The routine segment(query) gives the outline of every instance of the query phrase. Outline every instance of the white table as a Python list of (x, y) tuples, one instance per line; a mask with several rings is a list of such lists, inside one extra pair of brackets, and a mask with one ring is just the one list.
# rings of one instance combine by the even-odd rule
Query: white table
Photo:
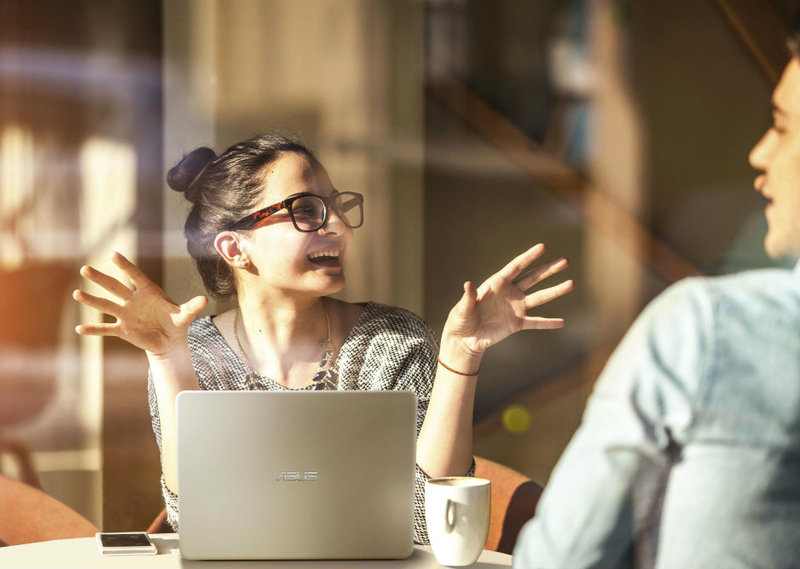
[[(258, 567), (268, 568), (286, 567), (294, 569), (339, 568), (400, 568), (419, 569), (440, 567), (429, 546), (416, 546), (411, 557), (401, 560), (360, 560), (274, 561), (190, 561), (181, 558), (178, 547), (178, 538), (176, 534), (158, 534), (151, 536), (158, 549), (158, 555), (104, 556), (99, 553), (94, 537), (50, 541), (0, 548), (0, 568), (18, 569), (33, 568), (62, 569), (123, 568), (151, 569), (170, 568), (233, 568), (246, 569)], [(481, 569), (511, 567), (511, 555), (485, 550), (473, 568)]]

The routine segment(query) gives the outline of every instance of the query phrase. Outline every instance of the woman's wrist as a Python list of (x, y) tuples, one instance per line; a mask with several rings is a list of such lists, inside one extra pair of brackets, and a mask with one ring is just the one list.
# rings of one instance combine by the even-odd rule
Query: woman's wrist
[(155, 386), (158, 391), (172, 392), (176, 393), (183, 390), (198, 388), (197, 379), (187, 342), (185, 346), (178, 346), (162, 354), (157, 354), (146, 352)]
[(449, 334), (445, 332), (442, 337), (439, 354), (439, 364), (449, 371), (464, 376), (474, 376), (478, 374), (483, 356), (483, 352), (478, 352), (468, 347), (462, 338)]
[(188, 342), (188, 336), (185, 336), (182, 341), (178, 341), (166, 349), (157, 351), (144, 350), (148, 360), (152, 363), (159, 363), (182, 362), (188, 357), (190, 357)]
[(479, 368), (469, 372), (460, 371), (447, 365), (446, 363), (442, 361), (441, 356), (438, 359), (438, 364), (448, 371), (457, 375), (468, 377), (478, 377), (480, 370)]

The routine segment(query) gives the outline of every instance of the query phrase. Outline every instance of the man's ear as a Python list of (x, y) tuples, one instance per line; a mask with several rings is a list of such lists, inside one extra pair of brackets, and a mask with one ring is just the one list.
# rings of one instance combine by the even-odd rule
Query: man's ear
[(229, 266), (239, 268), (248, 266), (250, 262), (242, 251), (240, 244), (240, 235), (233, 231), (222, 231), (216, 237), (214, 243), (214, 247)]

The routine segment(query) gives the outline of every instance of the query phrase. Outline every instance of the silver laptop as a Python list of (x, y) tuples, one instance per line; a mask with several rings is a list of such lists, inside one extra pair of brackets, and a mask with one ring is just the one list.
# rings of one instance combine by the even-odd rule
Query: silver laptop
[(413, 553), (413, 509), (416, 433), (416, 394), (401, 391), (279, 392), (195, 391), (180, 393), (177, 398), (177, 431), (180, 552), (185, 559), (404, 559)]

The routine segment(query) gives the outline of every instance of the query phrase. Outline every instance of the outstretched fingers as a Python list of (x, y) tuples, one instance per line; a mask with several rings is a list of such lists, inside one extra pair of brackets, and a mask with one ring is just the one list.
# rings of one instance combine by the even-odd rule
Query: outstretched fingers
[(189, 323), (205, 308), (208, 303), (207, 297), (201, 295), (193, 298), (180, 306), (179, 309)]
[(115, 251), (111, 255), (112, 262), (126, 275), (136, 289), (140, 289), (153, 284), (153, 283), (139, 268), (120, 253)]
[(102, 323), (100, 324), (83, 324), (76, 326), (75, 331), (80, 335), (103, 336), (119, 336), (119, 323)]
[(110, 300), (92, 295), (80, 290), (75, 290), (72, 295), (75, 300), (89, 307), (114, 317), (119, 318), (121, 307), (117, 304)]
[(554, 286), (537, 291), (530, 294), (526, 295), (525, 302), (526, 309), (530, 309), (547, 303), (555, 299), (568, 293), (574, 289), (574, 283), (571, 279)]
[(539, 243), (516, 257), (500, 270), (497, 274), (506, 279), (512, 281), (520, 275), (530, 264), (544, 253), (545, 247), (543, 244)]
[[(121, 300), (128, 300), (132, 294), (132, 290), (116, 279), (87, 265), (80, 268), (80, 272), (81, 276), (103, 288), (111, 294)], [(84, 302), (76, 297), (75, 299)]]
[(456, 313), (460, 318), (469, 318), (476, 310), (478, 294), (472, 282), (468, 281), (463, 284), (464, 293), (455, 307)]
[(569, 261), (565, 257), (535, 268), (520, 277), (515, 283), (519, 288), (523, 292), (529, 289), (540, 282), (566, 269), (569, 265)]
[(523, 329), (528, 330), (532, 330), (536, 329), (539, 330), (556, 329), (564, 327), (565, 323), (564, 318), (554, 318), (532, 317), (526, 317), (523, 321)]

